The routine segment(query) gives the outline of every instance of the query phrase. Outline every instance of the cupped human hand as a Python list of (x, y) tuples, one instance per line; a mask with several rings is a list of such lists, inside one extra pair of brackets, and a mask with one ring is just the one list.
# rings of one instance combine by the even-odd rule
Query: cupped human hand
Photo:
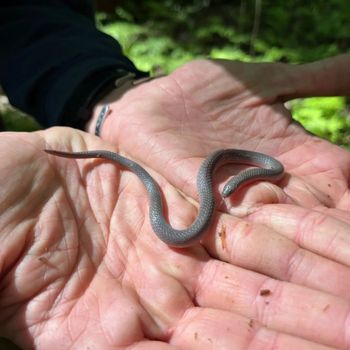
[[(327, 92), (325, 85), (336, 85), (331, 81), (332, 75), (325, 82), (319, 77), (315, 78), (316, 73), (313, 65), (299, 66), (275, 63), (248, 63), (219, 60), (197, 60), (184, 65), (167, 76), (142, 84), (128, 90), (120, 97), (120, 92), (113, 92), (96, 107), (95, 116), (99, 111), (102, 104), (109, 103), (111, 107), (111, 112), (103, 125), (101, 134), (103, 138), (115, 144), (122, 150), (156, 170), (187, 195), (197, 198), (194, 171), (205, 157), (215, 150), (223, 148), (234, 148), (258, 151), (277, 157), (285, 166), (287, 173), (283, 183), (284, 191), (293, 202), (308, 208), (317, 206), (338, 208), (344, 210), (350, 209), (350, 199), (348, 186), (350, 170), (350, 153), (306, 132), (303, 128), (293, 121), (283, 102), (289, 98)], [(251, 201), (272, 202), (287, 200), (265, 193), (254, 195)], [(90, 125), (91, 132), (94, 127), (95, 117)]]
[[(25, 349), (241, 349), (324, 349), (349, 347), (350, 269), (345, 255), (326, 257), (298, 248), (295, 243), (262, 223), (254, 224), (224, 213), (216, 212), (213, 225), (203, 244), (184, 249), (170, 249), (153, 234), (147, 216), (148, 200), (146, 190), (135, 175), (109, 162), (98, 160), (76, 160), (60, 158), (44, 153), (43, 149), (78, 151), (89, 149), (113, 149), (110, 145), (91, 135), (66, 128), (56, 128), (34, 133), (2, 133), (0, 140), (0, 241), (0, 333)], [(179, 227), (189, 226), (197, 211), (192, 200), (183, 196), (160, 175), (149, 169), (159, 184), (166, 199), (170, 224)], [(209, 246), (243, 259), (250, 270), (213, 258)], [(350, 228), (334, 213), (330, 226), (341, 238)], [(247, 233), (240, 241), (241, 252), (230, 250), (228, 228), (235, 228), (234, 237)], [(336, 250), (349, 250), (350, 242), (334, 240), (331, 246)], [(293, 216), (294, 206), (290, 204), (289, 213), (291, 222), (299, 216), (299, 211)]]

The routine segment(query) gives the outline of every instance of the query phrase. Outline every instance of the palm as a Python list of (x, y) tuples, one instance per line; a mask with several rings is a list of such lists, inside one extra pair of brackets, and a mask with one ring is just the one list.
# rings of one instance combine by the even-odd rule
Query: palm
[(310, 207), (318, 205), (333, 206), (345, 209), (350, 206), (348, 185), (350, 158), (349, 153), (309, 135), (300, 127), (291, 121), (289, 113), (277, 100), (280, 95), (288, 94), (286, 82), (271, 71), (272, 67), (279, 71), (283, 71), (276, 65), (249, 65), (236, 62), (220, 62), (198, 61), (184, 66), (168, 76), (138, 87), (130, 91), (112, 108), (117, 115), (108, 117), (104, 136), (135, 158), (141, 160), (165, 176), (174, 185), (193, 197), (196, 196), (195, 183), (197, 169), (201, 160), (214, 150), (222, 148), (239, 148), (255, 150), (279, 157), (292, 177), (286, 183), (285, 191), (297, 203)]
[[(68, 129), (54, 129), (32, 134), (2, 134), (0, 179), (2, 184), (0, 226), (1, 237), (7, 238), (0, 260), (0, 285), (1, 295), (0, 330), (25, 348), (50, 349), (95, 347), (105, 349), (135, 345), (136, 349), (170, 349), (170, 344), (184, 348), (198, 348), (246, 349), (249, 345), (267, 349), (276, 344), (284, 348), (324, 348), (307, 342), (303, 338), (335, 346), (346, 346), (347, 338), (340, 335), (346, 311), (349, 307), (350, 273), (346, 259), (339, 250), (337, 257), (344, 265), (304, 251), (303, 263), (288, 277), (306, 286), (283, 282), (213, 259), (203, 247), (198, 246), (185, 250), (172, 250), (156, 239), (145, 215), (148, 204), (146, 192), (136, 177), (129, 172), (121, 171), (113, 164), (92, 160), (76, 161), (47, 156), (41, 149), (54, 148), (70, 150), (96, 149), (109, 147), (96, 138)], [(259, 230), (260, 238), (251, 234), (250, 266), (255, 266), (273, 276), (284, 278), (286, 258), (297, 247), (284, 239), (277, 239), (273, 231), (252, 226), (249, 231)], [(195, 208), (175, 191), (163, 178), (154, 174), (171, 206), (170, 220), (172, 224), (187, 226), (196, 212)], [(236, 238), (243, 223), (233, 217), (217, 213), (217, 226), (236, 227)], [(315, 264), (312, 275), (302, 282), (300, 278), (311, 262)], [(332, 226), (340, 239), (345, 228), (338, 223), (337, 227)], [(268, 259), (263, 258), (266, 245), (271, 245)], [(329, 285), (324, 284), (320, 274), (334, 282)], [(272, 293), (259, 296), (261, 289), (269, 289)], [(314, 311), (305, 316), (305, 308), (311, 305)], [(222, 254), (232, 251), (229, 244)], [(350, 244), (342, 240), (341, 244), (347, 248)], [(336, 247), (340, 244), (335, 240), (332, 245)], [(269, 260), (280, 261), (279, 266)]]

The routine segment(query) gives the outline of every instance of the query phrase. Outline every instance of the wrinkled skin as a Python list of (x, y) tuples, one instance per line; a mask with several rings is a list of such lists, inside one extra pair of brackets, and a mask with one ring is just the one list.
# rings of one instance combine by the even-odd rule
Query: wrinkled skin
[[(306, 95), (320, 91), (324, 94), (335, 92), (323, 89), (319, 82), (312, 76), (308, 78), (307, 73), (296, 66), (277, 64), (251, 64), (227, 61), (193, 61), (168, 76), (146, 83), (128, 91), (121, 97), (112, 93), (101, 104), (109, 102), (112, 111), (102, 128), (102, 137), (166, 177), (172, 184), (188, 195), (197, 198), (195, 174), (202, 160), (214, 150), (225, 148), (239, 148), (259, 151), (277, 157), (294, 176), (288, 184), (285, 191), (298, 204), (307, 207), (323, 206), (349, 210), (350, 204), (348, 184), (350, 164), (349, 153), (323, 140), (308, 134), (290, 118), (290, 114), (281, 101), (297, 95)], [(312, 79), (317, 87), (302, 86)], [(329, 77), (323, 84), (333, 86)], [(96, 113), (101, 109), (97, 106)], [(350, 94), (350, 80), (348, 90)]]
[[(115, 349), (119, 348), (142, 349), (310, 349), (349, 348), (350, 270), (350, 227), (348, 185), (350, 156), (346, 151), (305, 133), (302, 128), (292, 123), (282, 104), (274, 103), (278, 91), (267, 93), (263, 88), (262, 78), (248, 70), (245, 74), (251, 74), (251, 85), (215, 65), (205, 69), (206, 76), (190, 76), (209, 62), (199, 61), (183, 67), (169, 76), (136, 87), (112, 104), (113, 112), (118, 106), (118, 113), (107, 118), (102, 137), (115, 142), (114, 146), (87, 134), (62, 127), (34, 133), (2, 133), (0, 140), (0, 323), (1, 335), (8, 337), (24, 348), (49, 349)], [(170, 223), (179, 229), (188, 226), (197, 213), (195, 179), (201, 160), (214, 149), (229, 147), (258, 150), (277, 157), (285, 165), (287, 174), (278, 184), (259, 183), (242, 190), (225, 203), (219, 202), (220, 211), (216, 211), (213, 225), (201, 244), (188, 249), (171, 249), (158, 240), (152, 232), (147, 216), (148, 201), (146, 191), (135, 175), (113, 164), (99, 160), (75, 160), (53, 157), (42, 152), (44, 148), (72, 151), (111, 149), (141, 162), (154, 176), (164, 193)], [(220, 172), (217, 177), (219, 188), (225, 176)], [(265, 66), (260, 72), (267, 74)]]

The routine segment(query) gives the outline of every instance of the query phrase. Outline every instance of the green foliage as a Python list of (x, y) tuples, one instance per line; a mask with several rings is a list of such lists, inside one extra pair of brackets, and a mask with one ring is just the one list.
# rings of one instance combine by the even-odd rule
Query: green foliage
[[(288, 2), (281, 0), (239, 0), (229, 2), (222, 0), (168, 0), (160, 2), (155, 0), (144, 2), (128, 1), (119, 6), (115, 16), (110, 17), (110, 20), (130, 21), (152, 29), (152, 34), (157, 36), (157, 31), (163, 35), (169, 36), (180, 46), (194, 54), (206, 55), (212, 50), (217, 50), (231, 45), (245, 53), (265, 59), (265, 53), (273, 47), (274, 51), (268, 53), (269, 60), (276, 59), (291, 62), (302, 62), (319, 59), (348, 49), (350, 42), (350, 23), (347, 16), (350, 11), (350, 3), (345, 0), (332, 0), (328, 1), (318, 0), (310, 2), (303, 0)], [(256, 34), (252, 32), (255, 26), (257, 30)], [(256, 5), (261, 4), (260, 12)]]
[(139, 69), (146, 71), (152, 71), (161, 69), (162, 73), (170, 72), (180, 65), (191, 60), (194, 56), (177, 45), (173, 39), (168, 36), (152, 34), (152, 30), (146, 27), (131, 23), (121, 22), (114, 22), (100, 27), (103, 31), (117, 39), (122, 46), (126, 55), (136, 64)]
[(328, 97), (326, 98), (312, 98), (296, 100), (291, 102), (293, 118), (300, 122), (307, 130), (321, 137), (326, 138), (335, 143), (345, 145), (348, 143), (348, 136), (350, 128), (350, 121), (346, 114), (346, 107), (345, 98), (339, 97)]

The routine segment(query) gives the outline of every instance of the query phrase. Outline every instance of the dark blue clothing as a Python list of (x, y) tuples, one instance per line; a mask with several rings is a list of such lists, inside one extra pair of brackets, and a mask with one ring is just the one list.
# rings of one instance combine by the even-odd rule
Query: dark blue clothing
[(83, 126), (82, 119), (88, 119), (87, 113), (98, 98), (112, 90), (115, 78), (128, 72), (135, 72), (137, 76), (142, 77), (147, 74), (138, 71), (130, 60), (122, 54), (121, 47), (115, 39), (97, 30), (94, 21), (94, 9), (92, 0), (25, 0), (21, 1), (11, 0), (0, 0), (0, 82), (12, 105), (37, 118), (43, 126), (62, 125)]

